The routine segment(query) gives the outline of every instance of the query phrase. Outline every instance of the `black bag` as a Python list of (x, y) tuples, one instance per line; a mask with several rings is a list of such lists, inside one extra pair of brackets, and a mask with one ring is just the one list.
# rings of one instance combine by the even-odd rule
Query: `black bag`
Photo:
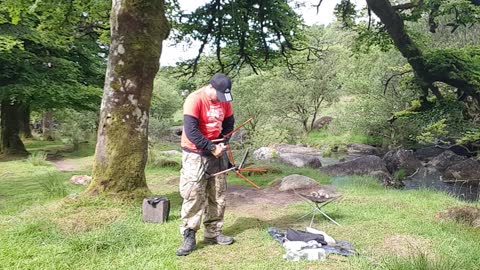
[(308, 242), (312, 240), (313, 240), (323, 245), (327, 245), (327, 243), (324, 239), (324, 236), (320, 234), (316, 234), (303, 231), (300, 230), (288, 229), (286, 234), (286, 238), (290, 241), (299, 241)]

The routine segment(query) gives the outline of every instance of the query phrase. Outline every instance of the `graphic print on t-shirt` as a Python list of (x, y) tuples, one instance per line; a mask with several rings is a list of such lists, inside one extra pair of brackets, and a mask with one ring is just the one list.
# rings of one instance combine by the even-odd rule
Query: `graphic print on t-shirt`
[(209, 109), (206, 114), (207, 116), (207, 121), (206, 126), (209, 132), (220, 130), (222, 125), (222, 122), (224, 118), (224, 112), (221, 106), (217, 105), (211, 104)]

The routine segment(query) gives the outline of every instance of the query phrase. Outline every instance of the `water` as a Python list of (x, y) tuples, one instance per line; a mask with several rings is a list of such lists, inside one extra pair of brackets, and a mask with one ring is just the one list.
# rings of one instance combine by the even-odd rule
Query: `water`
[(467, 182), (463, 181), (451, 182), (444, 182), (441, 177), (441, 173), (437, 171), (430, 171), (425, 168), (421, 168), (417, 174), (412, 177), (408, 179), (403, 181), (406, 189), (433, 189), (445, 192), (453, 196), (463, 200), (470, 201), (479, 201), (480, 190), (479, 181), (473, 181)]
[[(449, 183), (442, 181), (441, 174), (440, 172), (426, 168), (421, 168), (415, 175), (403, 181), (405, 184), (405, 189), (432, 189), (442, 191), (447, 193), (462, 200), (471, 201), (478, 201), (480, 196), (480, 181), (475, 181), (467, 182), (461, 181)], [(360, 157), (360, 155), (346, 155), (339, 153), (336, 153), (330, 157), (319, 157), (322, 163), (322, 166), (326, 166), (342, 162), (340, 160), (348, 161)]]

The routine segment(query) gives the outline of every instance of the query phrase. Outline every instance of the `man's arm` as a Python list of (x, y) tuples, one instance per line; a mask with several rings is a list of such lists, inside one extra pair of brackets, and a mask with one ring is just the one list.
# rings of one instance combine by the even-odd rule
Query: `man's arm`
[(186, 137), (193, 143), (194, 143), (197, 149), (202, 150), (206, 152), (211, 152), (215, 145), (202, 134), (198, 128), (199, 122), (198, 118), (195, 117), (190, 115), (184, 114), (184, 129)]
[(231, 132), (234, 128), (234, 122), (235, 124), (234, 116), (232, 115), (230, 116), (225, 118), (222, 123), (222, 130), (220, 135), (222, 138), (227, 134)]

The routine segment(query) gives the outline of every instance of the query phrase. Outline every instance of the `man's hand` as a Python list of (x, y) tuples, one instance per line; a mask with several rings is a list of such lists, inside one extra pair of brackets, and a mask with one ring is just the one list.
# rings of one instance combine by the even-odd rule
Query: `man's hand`
[(217, 143), (216, 147), (211, 153), (217, 158), (221, 157), (223, 154), (224, 153), (225, 153), (227, 149), (226, 145), (225, 145), (222, 143), (218, 144)]

